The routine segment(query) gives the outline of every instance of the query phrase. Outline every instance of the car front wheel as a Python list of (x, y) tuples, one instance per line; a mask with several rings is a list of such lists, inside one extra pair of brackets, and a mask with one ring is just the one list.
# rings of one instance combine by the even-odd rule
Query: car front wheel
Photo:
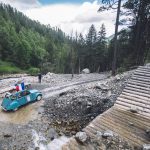
[(39, 96), (38, 94), (37, 99), (39, 102), (42, 98), (42, 96), (40, 95)]
[(13, 111), (17, 111), (18, 109), (19, 108), (15, 108), (14, 110), (13, 108)]

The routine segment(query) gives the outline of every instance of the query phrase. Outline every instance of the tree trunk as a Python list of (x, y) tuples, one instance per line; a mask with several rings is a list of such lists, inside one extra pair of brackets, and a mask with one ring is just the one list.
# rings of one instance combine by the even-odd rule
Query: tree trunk
[(118, 32), (119, 20), (120, 10), (121, 4), (121, 0), (119, 0), (118, 3), (117, 15), (116, 20), (115, 31), (114, 44), (114, 55), (112, 65), (112, 75), (115, 76), (116, 74), (116, 69), (117, 55), (117, 36)]
[(79, 62), (78, 66), (79, 64), (78, 69), (79, 75), (81, 71), (80, 67), (81, 69), (80, 64), (80, 57), (79, 60), (78, 64)]

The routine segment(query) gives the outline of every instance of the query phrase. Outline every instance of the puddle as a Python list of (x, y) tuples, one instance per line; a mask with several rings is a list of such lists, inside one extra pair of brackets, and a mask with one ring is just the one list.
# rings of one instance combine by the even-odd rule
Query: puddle
[[(30, 121), (38, 118), (38, 109), (41, 105), (43, 102), (44, 101), (41, 101), (37, 102), (30, 104), (27, 105), (22, 107), (15, 112), (6, 112), (1, 109), (3, 108), (0, 108), (0, 121), (2, 122), (18, 124), (26, 124)], [(0, 105), (1, 103), (3, 101), (0, 101)]]
[[(69, 140), (71, 138), (68, 138), (64, 136), (58, 137), (60, 138), (55, 139), (49, 143), (47, 145), (47, 141), (44, 136), (40, 133), (38, 133), (34, 130), (32, 130), (32, 134), (33, 138), (34, 147), (39, 149), (40, 150), (62, 150), (62, 146), (66, 144)], [(31, 150), (31, 148), (28, 149)]]

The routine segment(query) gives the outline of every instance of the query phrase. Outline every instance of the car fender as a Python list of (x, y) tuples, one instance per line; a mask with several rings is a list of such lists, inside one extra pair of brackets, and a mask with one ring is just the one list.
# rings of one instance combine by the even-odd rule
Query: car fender
[(42, 95), (42, 93), (36, 93), (36, 97), (40, 95), (41, 97)]

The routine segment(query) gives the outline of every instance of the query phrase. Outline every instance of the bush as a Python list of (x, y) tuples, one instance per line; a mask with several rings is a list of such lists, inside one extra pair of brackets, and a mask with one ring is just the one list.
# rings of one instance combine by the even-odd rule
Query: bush
[(124, 67), (121, 67), (117, 69), (117, 73), (122, 73), (128, 70)]
[(34, 76), (38, 74), (40, 71), (40, 70), (41, 69), (32, 67), (28, 69), (27, 73)]
[(0, 61), (0, 74), (10, 74), (21, 73), (21, 69), (20, 69), (12, 64), (8, 62), (6, 62)]

